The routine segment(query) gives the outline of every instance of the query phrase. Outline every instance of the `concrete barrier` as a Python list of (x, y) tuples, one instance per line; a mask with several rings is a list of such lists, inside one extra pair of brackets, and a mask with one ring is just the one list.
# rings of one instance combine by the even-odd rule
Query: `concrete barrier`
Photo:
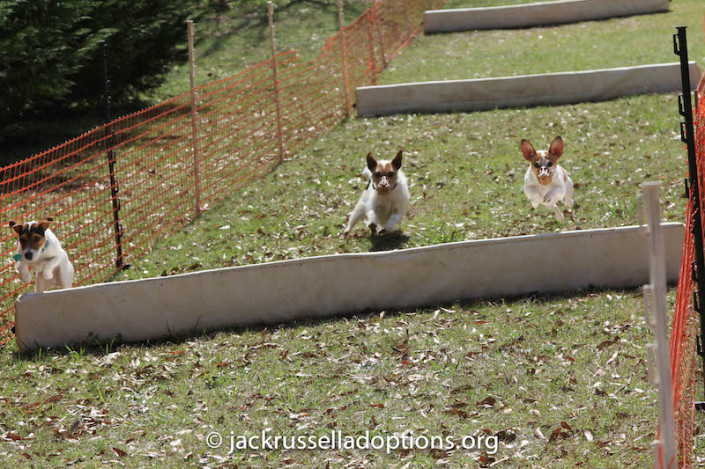
[[(624, 227), (461, 242), (388, 252), (334, 255), (215, 270), (160, 278), (102, 284), (59, 291), (22, 294), (16, 304), (16, 340), (21, 351), (42, 347), (110, 340), (136, 341), (188, 334), (214, 329), (347, 314), (372, 309), (392, 309), (449, 303), (464, 299), (508, 297), (533, 293), (563, 293), (586, 288), (633, 288), (649, 282), (648, 239), (639, 227)], [(684, 233), (683, 224), (664, 224), (668, 279), (672, 282), (677, 279)]]
[(424, 17), (425, 33), (431, 33), (473, 30), (517, 28), (595, 20), (668, 11), (669, 7), (669, 0), (565, 0), (559, 1), (480, 8), (434, 10), (426, 11)]
[[(547, 105), (558, 105), (607, 100), (632, 95), (681, 91), (680, 63), (669, 63), (607, 69), (479, 79), (438, 81), (362, 87), (356, 89), (358, 116), (385, 115), (400, 113), (417, 113), (467, 111), (478, 111), (502, 108)], [(699, 82), (701, 74), (697, 64), (691, 61), (689, 65), (691, 83), (695, 84)]]

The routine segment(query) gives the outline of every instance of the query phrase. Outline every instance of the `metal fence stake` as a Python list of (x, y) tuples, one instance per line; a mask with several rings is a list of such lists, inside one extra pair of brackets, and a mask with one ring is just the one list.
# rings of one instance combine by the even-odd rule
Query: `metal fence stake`
[(111, 83), (108, 78), (107, 65), (107, 45), (106, 41), (99, 41), (101, 65), (101, 72), (103, 84), (103, 107), (105, 130), (105, 136), (108, 164), (111, 196), (116, 247), (116, 259), (115, 263), (118, 270), (128, 267), (124, 262), (122, 247), (122, 238), (123, 232), (121, 227), (119, 214), (120, 210), (119, 189), (115, 165), (116, 161), (113, 149), (115, 142), (115, 137), (111, 127), (112, 115), (112, 106)]
[[(700, 318), (700, 334), (696, 342), (702, 343), (705, 333), (705, 253), (703, 249), (702, 204), (699, 193), (700, 189), (698, 183), (698, 165), (695, 150), (695, 141), (691, 95), (692, 95), (689, 71), (686, 30), (686, 26), (677, 27), (677, 33), (673, 35), (674, 53), (679, 56), (681, 67), (682, 89), (683, 93), (679, 97), (679, 113), (685, 118), (681, 125), (681, 139), (687, 146), (690, 197), (694, 199), (693, 232), (695, 256), (694, 279), (697, 284), (697, 290), (694, 294), (694, 308)], [(695, 402), (696, 409), (701, 410), (705, 409), (705, 402)], [(703, 369), (705, 372), (705, 355), (699, 347), (698, 353), (703, 359)]]

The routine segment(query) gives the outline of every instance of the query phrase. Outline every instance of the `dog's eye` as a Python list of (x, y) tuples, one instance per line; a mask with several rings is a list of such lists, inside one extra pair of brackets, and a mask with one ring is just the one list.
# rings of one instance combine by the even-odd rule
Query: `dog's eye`
[(549, 161), (547, 165), (549, 167), (553, 166), (553, 163)]
[(381, 173), (379, 172), (375, 172), (375, 174), (374, 174), (376, 178), (377, 178), (381, 177)]
[(538, 163), (534, 163), (534, 167), (538, 169), (540, 168), (540, 164)]
[(388, 175), (389, 178), (392, 178), (394, 176), (394, 172), (389, 172)]
[(36, 242), (40, 241), (41, 239), (42, 238), (38, 235), (34, 235), (32, 240)]

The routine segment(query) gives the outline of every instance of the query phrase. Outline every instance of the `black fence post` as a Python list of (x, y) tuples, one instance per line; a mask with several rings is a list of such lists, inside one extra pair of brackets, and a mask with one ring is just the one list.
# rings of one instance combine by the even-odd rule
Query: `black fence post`
[(113, 212), (115, 238), (117, 254), (115, 263), (118, 270), (125, 268), (122, 249), (122, 229), (119, 214), (120, 210), (119, 189), (115, 166), (116, 161), (113, 149), (115, 141), (115, 137), (111, 127), (112, 115), (112, 106), (111, 83), (108, 78), (107, 65), (107, 43), (104, 41), (99, 41), (101, 65), (101, 72), (103, 84), (103, 95), (102, 100), (105, 129), (105, 134), (109, 172), (111, 197)]
[[(703, 368), (705, 372), (705, 348), (703, 344), (705, 337), (705, 253), (703, 249), (703, 236), (701, 210), (702, 210), (698, 183), (698, 167), (695, 149), (695, 140), (693, 120), (692, 95), (689, 70), (686, 31), (686, 26), (677, 27), (677, 33), (673, 37), (675, 54), (680, 57), (682, 85), (683, 92), (679, 97), (679, 114), (684, 117), (684, 122), (681, 122), (681, 139), (687, 146), (689, 178), (689, 195), (694, 201), (693, 224), (692, 231), (694, 239), (695, 261), (691, 267), (693, 278), (697, 285), (697, 290), (694, 294), (693, 301), (694, 310), (700, 315), (700, 333), (697, 339), (697, 352), (703, 360)], [(697, 410), (705, 410), (705, 402), (696, 402), (695, 405)]]

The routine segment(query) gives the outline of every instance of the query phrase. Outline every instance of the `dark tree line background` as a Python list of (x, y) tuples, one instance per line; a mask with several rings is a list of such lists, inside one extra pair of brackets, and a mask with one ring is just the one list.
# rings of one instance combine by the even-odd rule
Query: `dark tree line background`
[(23, 138), (31, 131), (32, 123), (45, 118), (48, 113), (58, 116), (85, 108), (95, 109), (101, 94), (98, 41), (105, 40), (109, 45), (109, 72), (116, 102), (123, 102), (161, 83), (161, 76), (172, 62), (186, 58), (184, 22), (210, 2), (198, 0), (0, 0), (0, 144)]
[[(186, 61), (188, 56), (185, 20), (192, 19), (198, 23), (219, 25), (223, 16), (237, 20), (237, 27), (267, 27), (266, 0), (0, 0), (0, 167), (61, 143), (102, 123), (101, 100), (102, 89), (98, 42), (104, 39), (108, 44), (108, 68), (115, 108), (114, 117), (141, 109), (151, 104), (150, 92), (163, 83), (165, 74), (173, 64)], [(301, 3), (312, 3), (318, 7), (334, 5), (333, 0), (274, 0), (280, 10)]]

